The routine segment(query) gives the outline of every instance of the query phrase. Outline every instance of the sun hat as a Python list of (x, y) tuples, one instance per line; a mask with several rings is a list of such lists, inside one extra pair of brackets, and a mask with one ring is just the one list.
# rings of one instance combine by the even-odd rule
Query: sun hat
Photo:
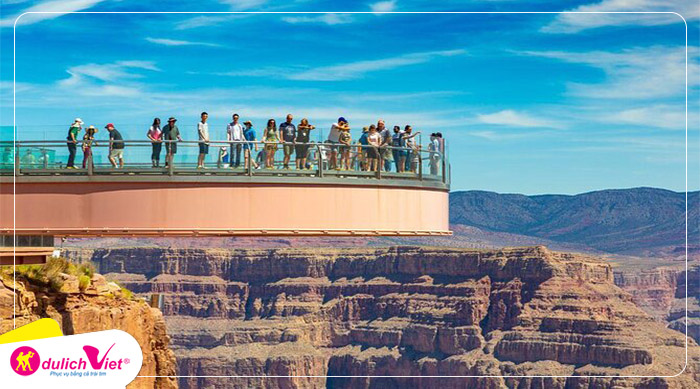
[(168, 122), (173, 121), (177, 121), (177, 119), (173, 117), (169, 117)]
[(74, 123), (78, 123), (83, 124), (83, 122), (81, 118), (75, 118), (74, 121)]
[(249, 120), (246, 121), (242, 124), (247, 125), (251, 125), (251, 126), (253, 125), (251, 121)]
[(115, 128), (113, 124), (111, 123), (109, 123), (104, 127), (108, 129), (111, 127), (111, 128)]

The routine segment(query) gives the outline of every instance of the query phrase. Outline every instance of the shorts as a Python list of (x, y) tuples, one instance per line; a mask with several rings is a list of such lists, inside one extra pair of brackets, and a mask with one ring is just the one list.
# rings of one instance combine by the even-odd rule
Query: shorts
[(294, 145), (291, 143), (284, 143), (283, 146), (284, 156), (293, 154), (294, 150)]
[(296, 157), (301, 159), (306, 158), (308, 152), (309, 146), (308, 144), (296, 144), (295, 147)]
[(339, 147), (339, 151), (341, 154), (350, 151), (350, 146), (346, 145), (340, 145)]
[(176, 154), (177, 150), (177, 143), (166, 143), (166, 152), (172, 154)]
[(199, 153), (202, 154), (208, 154), (209, 150), (209, 144), (204, 142), (200, 142), (199, 145)]
[(365, 150), (367, 154), (367, 158), (372, 159), (378, 159), (379, 156), (377, 148), (372, 147), (365, 149)]
[(113, 159), (123, 159), (123, 153), (124, 149), (111, 149), (109, 153), (109, 157)]
[(329, 144), (329, 149), (334, 152), (337, 151), (338, 143), (339, 142), (333, 141), (328, 140), (326, 143)]
[(266, 153), (272, 153), (276, 152), (277, 148), (277, 144), (276, 143), (272, 143), (272, 144), (269, 143), (265, 145), (265, 149)]

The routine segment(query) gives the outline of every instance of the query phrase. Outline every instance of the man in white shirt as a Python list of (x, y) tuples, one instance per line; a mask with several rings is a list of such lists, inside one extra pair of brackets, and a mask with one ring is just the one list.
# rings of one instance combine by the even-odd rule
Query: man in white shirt
[(204, 161), (205, 157), (208, 153), (209, 147), (209, 139), (208, 124), (206, 123), (208, 118), (208, 114), (206, 112), (202, 112), (201, 116), (201, 120), (198, 124), (199, 148), (199, 154), (198, 159), (197, 168), (204, 168)]
[[(227, 140), (235, 142), (244, 142), (244, 127), (239, 122), (239, 115), (235, 112), (232, 117), (233, 121), (227, 125)], [(240, 164), (240, 159), (242, 147), (243, 143), (231, 143), (231, 153), (229, 154), (230, 164), (231, 168), (237, 168)]]

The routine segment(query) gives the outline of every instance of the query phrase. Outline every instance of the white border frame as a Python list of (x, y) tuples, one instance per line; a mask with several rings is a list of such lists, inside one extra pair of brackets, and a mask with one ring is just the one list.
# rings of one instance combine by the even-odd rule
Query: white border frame
[[(190, 11), (112, 11), (108, 12), (90, 11), (30, 11), (18, 15), (13, 24), (13, 154), (16, 148), (16, 31), (17, 23), (24, 15), (33, 14), (56, 14), (60, 15), (71, 14), (674, 14), (681, 18), (685, 26), (685, 179), (685, 271), (688, 275), (688, 27), (686, 19), (680, 13), (668, 11), (599, 11), (595, 12), (561, 11), (496, 11), (492, 12), (484, 11), (458, 11), (454, 12), (440, 11), (403, 11), (379, 12), (363, 11), (359, 12), (283, 11), (236, 11), (214, 12), (206, 11), (202, 12)], [(683, 369), (675, 375), (652, 376), (640, 375), (596, 375), (584, 376), (562, 375), (510, 375), (506, 376), (494, 375), (438, 376), (426, 375), (394, 376), (346, 376), (316, 375), (281, 376), (276, 375), (204, 376), (139, 376), (135, 378), (290, 378), (294, 377), (303, 378), (448, 378), (569, 378), (577, 377), (594, 378), (672, 378), (677, 377), (684, 373), (688, 365), (688, 283), (686, 279), (685, 288), (685, 363)], [(16, 176), (13, 172), (13, 245), (16, 241)], [(16, 298), (13, 298), (13, 328), (16, 328), (16, 320), (14, 316), (16, 311)], [(16, 246), (13, 247), (13, 268), (16, 268)], [(17, 283), (13, 272), (13, 284)]]

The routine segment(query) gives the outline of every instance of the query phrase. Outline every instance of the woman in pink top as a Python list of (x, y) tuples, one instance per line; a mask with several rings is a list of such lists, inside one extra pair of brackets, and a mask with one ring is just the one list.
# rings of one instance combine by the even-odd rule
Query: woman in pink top
[(160, 126), (160, 118), (155, 118), (152, 125), (147, 132), (147, 136), (152, 143), (152, 157), (151, 155), (152, 163), (152, 167), (159, 167), (159, 163), (162, 146), (162, 132)]

